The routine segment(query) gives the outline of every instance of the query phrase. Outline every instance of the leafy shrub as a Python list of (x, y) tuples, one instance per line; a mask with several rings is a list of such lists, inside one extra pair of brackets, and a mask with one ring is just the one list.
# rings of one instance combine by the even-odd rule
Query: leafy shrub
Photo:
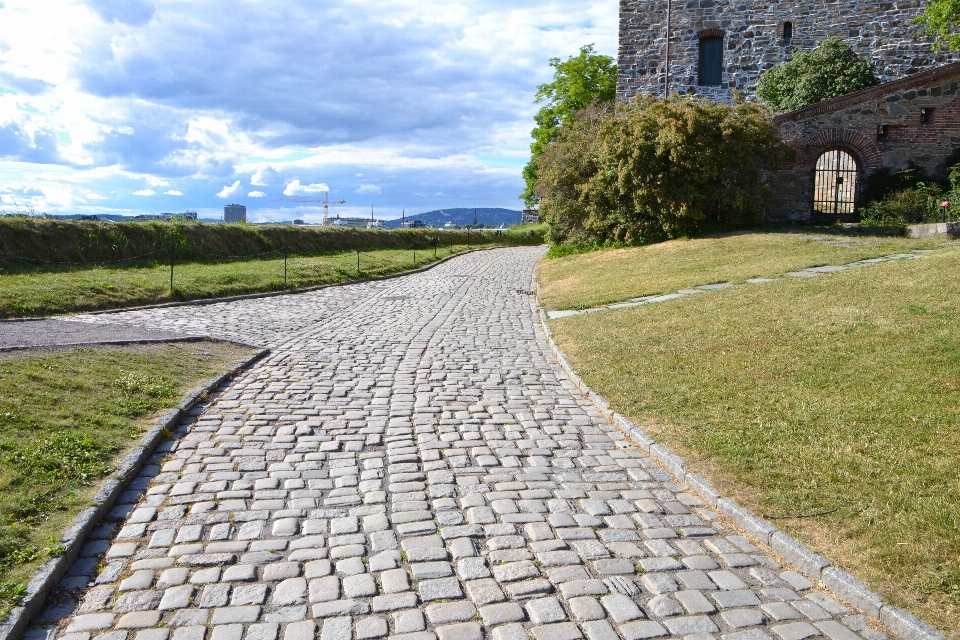
[(937, 181), (923, 168), (912, 163), (906, 169), (894, 170), (889, 167), (884, 167), (876, 171), (866, 178), (861, 198), (863, 202), (868, 203), (878, 202), (897, 192), (912, 188), (921, 183), (933, 183)]
[(757, 97), (770, 112), (789, 111), (878, 84), (879, 80), (869, 59), (858, 55), (852, 47), (838, 38), (827, 38), (812, 52), (798, 51), (791, 60), (763, 72), (760, 77), (757, 88)]
[(709, 219), (731, 225), (759, 222), (773, 192), (764, 183), (764, 174), (793, 156), (793, 151), (780, 140), (778, 128), (765, 119), (757, 106), (744, 104), (730, 106), (678, 97), (665, 102), (645, 96), (630, 104), (607, 108), (591, 107), (562, 129), (557, 138), (537, 160), (537, 195), (541, 198), (540, 215), (549, 226), (548, 238), (551, 243), (580, 247), (642, 244), (670, 237), (688, 235)]
[(946, 220), (953, 221), (960, 219), (960, 163), (949, 165), (945, 186), (937, 182), (923, 169), (914, 165), (898, 171), (882, 168), (867, 178), (863, 199), (868, 203), (858, 209), (861, 224), (871, 226), (903, 226), (913, 224), (933, 223), (943, 221), (944, 214), (939, 205), (943, 201), (951, 202), (946, 212)]
[(539, 86), (535, 98), (535, 102), (544, 104), (534, 117), (536, 125), (532, 131), (531, 160), (522, 171), (527, 186), (521, 197), (527, 207), (534, 207), (538, 202), (535, 191), (537, 181), (536, 160), (557, 136), (562, 128), (574, 120), (579, 112), (594, 104), (611, 104), (615, 98), (617, 78), (617, 66), (611, 57), (595, 53), (591, 44), (581, 47), (579, 54), (562, 61), (558, 58), (552, 58), (548, 63), (555, 69), (553, 81)]
[(943, 192), (937, 184), (920, 183), (913, 187), (901, 190), (888, 195), (884, 199), (870, 203), (860, 209), (861, 224), (869, 226), (901, 226), (912, 224), (940, 221), (942, 215), (938, 204), (944, 196)]

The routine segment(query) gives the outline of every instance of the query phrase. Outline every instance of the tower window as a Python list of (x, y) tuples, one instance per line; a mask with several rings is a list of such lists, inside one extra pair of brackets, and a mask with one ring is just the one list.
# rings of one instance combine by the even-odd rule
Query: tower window
[(793, 36), (793, 25), (791, 21), (783, 22), (782, 31), (782, 38), (785, 40), (791, 40)]
[(698, 84), (702, 86), (718, 86), (722, 84), (723, 41), (723, 37), (708, 37), (700, 40), (699, 45), (699, 73)]

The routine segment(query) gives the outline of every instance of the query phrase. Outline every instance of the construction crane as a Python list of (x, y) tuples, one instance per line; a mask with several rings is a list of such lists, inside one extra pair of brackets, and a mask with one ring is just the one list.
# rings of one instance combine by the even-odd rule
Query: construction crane
[(273, 201), (290, 202), (298, 202), (302, 203), (309, 202), (323, 203), (324, 207), (323, 225), (329, 225), (328, 210), (330, 204), (344, 204), (346, 201), (342, 199), (339, 201), (329, 201), (329, 192), (326, 192), (323, 200), (315, 199), (296, 198), (282, 199), (273, 199)]

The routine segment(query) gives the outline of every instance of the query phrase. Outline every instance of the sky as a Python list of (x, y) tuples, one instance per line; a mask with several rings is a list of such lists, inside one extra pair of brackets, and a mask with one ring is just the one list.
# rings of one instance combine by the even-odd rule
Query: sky
[(322, 205), (278, 202), (282, 198), (346, 200), (330, 209), (343, 215), (370, 215), (371, 203), (377, 218), (455, 207), (521, 207), (522, 168), (528, 160), (536, 86), (552, 79), (549, 59), (574, 56), (582, 45), (593, 43), (599, 52), (616, 57), (618, 0), (325, 0), (312, 2), (232, 0), (0, 0), (0, 210), (61, 214), (126, 214), (197, 211), (201, 218), (219, 217), (228, 202), (247, 205), (248, 221), (321, 220)]

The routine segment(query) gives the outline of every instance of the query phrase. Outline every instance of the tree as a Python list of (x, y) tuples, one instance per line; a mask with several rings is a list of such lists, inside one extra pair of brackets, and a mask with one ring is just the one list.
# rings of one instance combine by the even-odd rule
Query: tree
[(878, 84), (879, 80), (869, 59), (859, 56), (850, 45), (837, 38), (827, 38), (813, 52), (796, 52), (793, 59), (770, 69), (761, 74), (756, 95), (770, 112), (789, 111)]
[(747, 104), (732, 106), (678, 97), (666, 102), (647, 96), (629, 104), (603, 108), (594, 105), (561, 130), (555, 141), (536, 160), (541, 217), (548, 225), (548, 240), (554, 244), (581, 246), (636, 244), (691, 234), (706, 219), (733, 224), (758, 223), (773, 194), (764, 182), (764, 174), (794, 156), (792, 150), (780, 140), (778, 128), (763, 116), (759, 106)]
[(539, 86), (535, 98), (535, 103), (546, 103), (534, 117), (536, 125), (530, 134), (534, 140), (531, 146), (531, 160), (523, 170), (526, 188), (521, 197), (528, 207), (533, 207), (539, 201), (534, 192), (537, 180), (535, 161), (557, 136), (562, 127), (573, 121), (578, 113), (594, 103), (612, 103), (616, 94), (617, 67), (612, 57), (594, 53), (593, 44), (581, 47), (579, 54), (562, 61), (558, 58), (551, 58), (549, 65), (555, 69), (553, 81)]
[(950, 50), (956, 51), (960, 50), (960, 33), (956, 33), (960, 27), (960, 0), (930, 0), (923, 12), (913, 23), (922, 25), (921, 34), (934, 37), (935, 41), (933, 45), (935, 49), (944, 44), (948, 46)]

